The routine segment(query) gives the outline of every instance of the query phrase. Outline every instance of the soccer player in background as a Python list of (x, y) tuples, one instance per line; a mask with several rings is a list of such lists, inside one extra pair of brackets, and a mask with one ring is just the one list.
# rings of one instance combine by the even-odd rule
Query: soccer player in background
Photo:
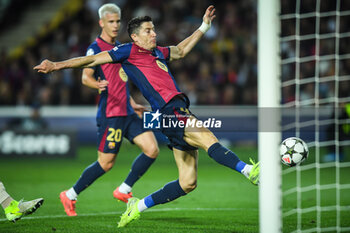
[[(114, 190), (113, 195), (116, 198), (127, 203), (128, 199), (132, 197), (131, 189), (134, 184), (147, 170), (154, 163), (159, 151), (156, 139), (152, 131), (145, 131), (143, 128), (143, 122), (133, 110), (143, 112), (144, 106), (136, 104), (130, 96), (127, 82), (128, 78), (122, 68), (120, 63), (114, 64), (105, 64), (83, 69), (82, 79), (82, 83), (88, 87), (98, 89), (100, 93), (100, 98), (97, 115), (98, 137), (98, 160), (86, 168), (74, 186), (69, 189), (60, 193), (60, 199), (68, 216), (76, 216), (75, 206), (78, 195), (97, 179), (112, 168), (122, 142), (122, 138), (125, 137), (132, 143), (134, 143), (143, 151), (134, 161), (130, 171), (124, 182)], [(121, 10), (116, 4), (103, 4), (98, 11), (100, 20), (99, 24), (102, 30), (100, 35), (96, 39), (87, 49), (87, 55), (97, 54), (102, 51), (110, 50), (119, 44), (116, 40), (120, 27)]]
[[(134, 43), (124, 44), (116, 47), (110, 51), (91, 56), (74, 58), (60, 62), (45, 61), (33, 68), (39, 72), (46, 73), (66, 68), (89, 67), (110, 62), (121, 62), (124, 70), (150, 103), (153, 110), (165, 115), (176, 115), (177, 123), (189, 120), (198, 121), (189, 110), (189, 101), (185, 94), (180, 91), (167, 65), (169, 61), (185, 57), (192, 49), (211, 26), (211, 22), (215, 17), (215, 6), (209, 6), (204, 14), (202, 25), (191, 35), (175, 46), (161, 47), (156, 45), (156, 32), (151, 18), (147, 16), (132, 19), (128, 24), (128, 33)], [(196, 126), (192, 128), (185, 127), (181, 129), (161, 128), (162, 132), (166, 135), (172, 144), (174, 156), (179, 172), (179, 179), (169, 183), (159, 190), (140, 200), (136, 198), (129, 199), (127, 209), (121, 217), (118, 227), (123, 227), (132, 221), (140, 217), (140, 213), (151, 207), (172, 201), (194, 190), (197, 185), (197, 175), (198, 147), (203, 149), (217, 162), (242, 174), (257, 186), (259, 179), (259, 164), (252, 161), (252, 165), (247, 164), (239, 159), (232, 151), (221, 145), (213, 133), (208, 128)]]
[(6, 218), (10, 221), (15, 222), (25, 216), (33, 213), (43, 204), (44, 200), (43, 198), (39, 198), (34, 200), (28, 201), (25, 202), (21, 200), (19, 202), (15, 200), (7, 193), (5, 188), (2, 182), (0, 180), (0, 203), (5, 212)]

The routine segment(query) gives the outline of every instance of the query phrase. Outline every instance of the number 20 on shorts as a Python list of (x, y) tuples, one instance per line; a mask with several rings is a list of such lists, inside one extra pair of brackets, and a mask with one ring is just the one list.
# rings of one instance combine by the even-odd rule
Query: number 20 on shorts
[(108, 134), (107, 140), (113, 142), (113, 141), (118, 142), (120, 142), (122, 137), (122, 130), (120, 129), (109, 128), (108, 130), (109, 132), (109, 136)]

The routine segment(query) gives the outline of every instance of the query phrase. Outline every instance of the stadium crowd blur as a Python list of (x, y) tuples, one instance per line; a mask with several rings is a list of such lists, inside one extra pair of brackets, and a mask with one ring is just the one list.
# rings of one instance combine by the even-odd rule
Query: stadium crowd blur
[[(29, 105), (35, 101), (39, 101), (43, 105), (94, 105), (97, 101), (97, 92), (81, 85), (81, 69), (70, 69), (50, 74), (48, 79), (34, 72), (32, 68), (43, 59), (60, 60), (84, 55), (88, 46), (100, 33), (97, 11), (102, 4), (109, 2), (115, 3), (122, 8), (122, 28), (117, 40), (123, 43), (130, 41), (126, 31), (127, 22), (133, 17), (141, 15), (148, 15), (152, 17), (156, 28), (158, 46), (175, 45), (195, 30), (201, 23), (204, 9), (210, 4), (214, 4), (217, 10), (217, 17), (214, 21), (211, 29), (206, 33), (204, 38), (185, 59), (171, 63), (171, 69), (174, 76), (177, 80), (181, 90), (189, 96), (192, 104), (205, 105), (257, 105), (257, 4), (255, 0), (223, 0), (219, 1), (195, 0), (178, 0), (174, 1), (148, 0), (139, 1), (133, 0), (86, 0), (82, 9), (74, 16), (65, 18), (64, 22), (54, 31), (39, 39), (37, 45), (27, 50), (22, 58), (15, 60), (8, 60), (6, 48), (1, 48), (0, 79), (0, 105)], [(282, 57), (286, 58), (295, 55), (295, 42), (282, 43)], [(311, 77), (315, 74), (313, 61), (302, 65), (300, 78)], [(321, 74), (334, 75), (334, 62), (324, 62), (320, 66)], [(283, 66), (282, 73), (283, 80), (295, 77), (294, 69), (295, 64)], [(302, 98), (308, 98), (314, 96), (314, 83), (301, 87)], [(315, 42), (310, 41), (301, 46), (301, 52), (311, 56), (315, 51)], [(294, 97), (294, 88), (283, 88), (283, 102), (293, 101)], [(288, 23), (282, 25), (282, 34), (287, 35), (294, 32), (295, 24)], [(334, 30), (334, 18), (330, 17), (322, 25), (321, 30)], [(314, 1), (302, 1), (301, 9), (305, 11), (314, 10)], [(342, 67), (341, 75), (350, 74), (350, 60), (346, 60)], [(321, 51), (334, 51), (334, 43), (328, 42), (321, 45)], [(322, 90), (325, 96), (334, 91), (334, 86), (330, 81)], [(314, 25), (310, 22), (305, 22), (302, 30), (314, 32)], [(139, 102), (144, 103), (142, 98), (135, 88), (131, 86), (134, 98)], [(341, 43), (341, 52), (350, 53), (350, 43)], [(286, 0), (281, 2), (285, 9), (293, 9), (292, 5)], [(349, 89), (349, 80), (342, 87)], [(330, 4), (336, 1), (326, 1)], [(350, 24), (348, 20), (344, 25)]]
[[(50, 78), (44, 78), (40, 75), (33, 72), (32, 68), (44, 58), (55, 60), (61, 60), (76, 56), (83, 56), (89, 44), (100, 34), (97, 11), (103, 3), (114, 2), (122, 8), (122, 29), (117, 39), (123, 43), (131, 41), (126, 32), (127, 22), (133, 17), (141, 15), (149, 15), (153, 18), (156, 28), (158, 45), (175, 45), (188, 36), (201, 24), (204, 10), (209, 5), (209, 1), (197, 0), (182, 0), (172, 1), (150, 0), (139, 1), (131, 0), (106, 1), (100, 0), (87, 0), (78, 14), (71, 18), (67, 17), (60, 27), (40, 40), (36, 46), (26, 51), (25, 55), (18, 60), (10, 61), (6, 58), (6, 50), (2, 47), (1, 58), (0, 71), (0, 105), (30, 105), (34, 98), (39, 99), (42, 105), (95, 105), (97, 98), (97, 92), (81, 85), (81, 70), (70, 69), (50, 74)], [(217, 16), (212, 28), (205, 37), (185, 59), (171, 63), (171, 69), (174, 76), (177, 80), (181, 90), (187, 94), (193, 104), (256, 104), (257, 67), (256, 58), (256, 8), (255, 1), (218, 1), (215, 5), (217, 9)], [(142, 101), (137, 91), (137, 100)]]

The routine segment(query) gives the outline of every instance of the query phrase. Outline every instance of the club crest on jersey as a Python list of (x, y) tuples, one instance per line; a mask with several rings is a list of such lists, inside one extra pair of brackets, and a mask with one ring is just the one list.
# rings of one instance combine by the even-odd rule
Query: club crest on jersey
[(122, 81), (127, 82), (128, 81), (128, 77), (124, 70), (122, 69), (124, 68), (120, 68), (119, 71), (119, 75), (122, 80)]
[(160, 68), (166, 72), (168, 72), (168, 70), (167, 66), (160, 61), (158, 60), (156, 60), (156, 62), (159, 67)]
[(115, 146), (115, 142), (109, 142), (108, 147), (110, 149), (114, 149), (116, 145)]

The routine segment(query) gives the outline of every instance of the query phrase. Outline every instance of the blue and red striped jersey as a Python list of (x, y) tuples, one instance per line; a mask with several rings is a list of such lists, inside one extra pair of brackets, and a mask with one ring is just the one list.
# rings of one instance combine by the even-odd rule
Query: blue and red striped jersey
[(168, 64), (170, 57), (170, 47), (162, 47), (158, 46), (152, 51), (147, 50), (133, 43), (128, 43), (126, 44), (119, 45), (109, 51), (109, 53), (114, 62), (118, 62), (122, 64), (123, 69), (128, 76), (139, 89), (152, 106), (152, 109), (157, 109), (161, 108), (172, 99), (176, 95), (182, 94), (176, 83), (176, 82), (169, 69)]
[[(107, 80), (109, 83), (105, 91), (100, 94), (100, 98), (98, 108), (97, 117), (110, 117), (125, 116), (135, 113), (129, 102), (130, 94), (127, 81), (128, 81), (128, 77), (125, 73), (120, 63), (108, 63), (93, 67), (96, 80), (100, 77), (101, 80)], [(102, 37), (97, 37), (95, 41), (88, 47), (86, 55), (91, 55), (99, 53), (102, 51), (107, 51), (112, 49), (120, 43), (112, 44), (108, 43), (101, 38)]]

